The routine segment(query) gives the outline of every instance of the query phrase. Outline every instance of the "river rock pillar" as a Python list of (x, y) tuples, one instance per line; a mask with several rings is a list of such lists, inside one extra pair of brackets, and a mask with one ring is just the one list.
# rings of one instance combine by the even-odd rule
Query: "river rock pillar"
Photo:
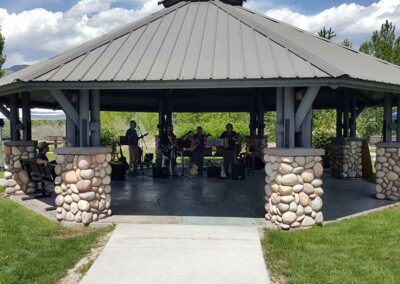
[(55, 186), (57, 213), (57, 220), (81, 223), (87, 225), (95, 221), (109, 217), (112, 213), (110, 208), (111, 198), (111, 176), (111, 148), (101, 147), (68, 147), (57, 149), (57, 165), (55, 169), (57, 176), (55, 182)]
[(268, 137), (266, 136), (247, 136), (246, 139), (246, 145), (250, 148), (251, 148), (253, 153), (261, 159), (263, 158), (264, 154), (264, 148), (265, 150), (268, 146)]
[(4, 177), (6, 180), (5, 184), (6, 188), (5, 190), (6, 194), (11, 195), (16, 194), (33, 193), (36, 191), (35, 184), (30, 181), (29, 178), (28, 173), (22, 169), (20, 161), (22, 159), (32, 159), (36, 156), (37, 141), (9, 141), (4, 143), (3, 153), (4, 165), (5, 172), (4, 173)]
[(325, 150), (308, 148), (294, 148), (290, 149), (278, 148), (269, 148), (265, 150), (264, 159), (266, 163), (266, 184), (265, 188), (266, 196), (266, 213), (265, 217), (280, 228), (286, 230), (294, 228), (311, 226), (323, 223), (322, 202), (323, 191), (321, 178), (323, 174), (322, 157)]
[(376, 197), (379, 199), (400, 200), (400, 142), (382, 142), (376, 144)]
[(357, 178), (362, 177), (362, 138), (341, 137), (332, 139), (331, 143), (330, 162), (330, 167), (332, 176), (336, 177), (349, 178)]

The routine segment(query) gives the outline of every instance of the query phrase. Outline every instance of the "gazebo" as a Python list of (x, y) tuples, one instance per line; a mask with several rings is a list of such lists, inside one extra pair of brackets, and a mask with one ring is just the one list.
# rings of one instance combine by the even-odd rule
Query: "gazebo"
[[(0, 110), (6, 117), (10, 117), (12, 141), (8, 143), (4, 151), (9, 179), (7, 191), (10, 195), (20, 191), (28, 192), (32, 189), (19, 164), (19, 158), (33, 157), (36, 142), (31, 140), (31, 120), (30, 109), (35, 107), (64, 110), (67, 118), (66, 127), (67, 147), (58, 149), (56, 189), (59, 220), (75, 221), (87, 224), (110, 215), (110, 171), (111, 149), (100, 147), (100, 110), (158, 112), (160, 125), (171, 122), (173, 112), (250, 112), (250, 134), (256, 139), (264, 138), (264, 111), (276, 111), (277, 148), (264, 150), (266, 166), (266, 217), (285, 229), (322, 222), (320, 211), (322, 204), (321, 157), (324, 151), (311, 148), (312, 126), (312, 109), (337, 109), (337, 135), (331, 155), (335, 161), (333, 172), (342, 177), (358, 177), (362, 172), (361, 142), (356, 136), (356, 118), (365, 107), (383, 105), (385, 110), (383, 135), (384, 143), (378, 144), (377, 198), (399, 199), (400, 193), (399, 175), (400, 125), (392, 122), (392, 107), (396, 104), (400, 116), (400, 67), (340, 45), (245, 8), (240, 0), (214, 0), (200, 1), (164, 0), (164, 9), (47, 60), (35, 64), (0, 80)], [(18, 140), (19, 107), (22, 108), (23, 137)], [(392, 130), (397, 130), (397, 142), (390, 142)]]

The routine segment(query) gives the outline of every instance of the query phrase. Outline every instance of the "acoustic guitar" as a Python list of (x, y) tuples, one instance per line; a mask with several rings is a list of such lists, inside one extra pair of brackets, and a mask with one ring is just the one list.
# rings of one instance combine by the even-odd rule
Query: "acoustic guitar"
[(125, 171), (128, 171), (129, 169), (129, 165), (126, 158), (123, 154), (122, 147), (121, 148), (121, 143), (118, 143), (120, 149), (120, 153), (119, 162), (121, 162), (123, 164)]

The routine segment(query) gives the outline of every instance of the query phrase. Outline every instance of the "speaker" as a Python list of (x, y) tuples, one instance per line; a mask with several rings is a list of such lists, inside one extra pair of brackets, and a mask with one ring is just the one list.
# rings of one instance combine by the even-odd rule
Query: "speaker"
[(112, 162), (111, 165), (112, 170), (111, 175), (111, 179), (114, 180), (125, 180), (126, 173), (125, 166), (124, 167), (123, 163), (117, 162)]
[(207, 167), (207, 177), (216, 178), (220, 178), (221, 176), (221, 167), (212, 166), (208, 166), (210, 167)]
[(243, 164), (233, 164), (232, 167), (232, 171), (231, 178), (234, 179), (240, 180), (244, 180), (246, 176), (246, 172), (245, 165)]
[(157, 167), (153, 166), (153, 178), (168, 178), (169, 176), (169, 172), (167, 167)]

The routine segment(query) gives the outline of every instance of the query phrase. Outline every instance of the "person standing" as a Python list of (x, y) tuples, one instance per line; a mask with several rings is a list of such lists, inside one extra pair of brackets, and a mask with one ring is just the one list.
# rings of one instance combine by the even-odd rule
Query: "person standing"
[(176, 137), (173, 131), (173, 127), (172, 125), (168, 125), (160, 139), (160, 148), (162, 152), (162, 167), (167, 167), (170, 175), (174, 177), (178, 176), (177, 175), (176, 162)]
[(201, 176), (202, 174), (204, 160), (205, 150), (206, 136), (204, 136), (203, 132), (203, 128), (200, 126), (198, 126), (194, 135), (192, 139), (192, 143), (193, 159), (194, 163), (197, 167), (198, 171), (198, 175)]
[(125, 136), (128, 138), (129, 144), (129, 156), (130, 156), (129, 160), (129, 164), (130, 172), (134, 174), (135, 175), (137, 174), (138, 158), (138, 145), (139, 137), (137, 133), (136, 128), (137, 126), (135, 121), (131, 119), (130, 123), (130, 127), (126, 132)]
[(224, 145), (223, 160), (225, 171), (229, 172), (228, 171), (230, 167), (232, 170), (232, 165), (236, 163), (237, 161), (237, 152), (238, 134), (233, 130), (233, 126), (231, 123), (227, 123), (229, 124), (226, 124), (226, 131), (223, 132), (219, 138), (224, 139)]

